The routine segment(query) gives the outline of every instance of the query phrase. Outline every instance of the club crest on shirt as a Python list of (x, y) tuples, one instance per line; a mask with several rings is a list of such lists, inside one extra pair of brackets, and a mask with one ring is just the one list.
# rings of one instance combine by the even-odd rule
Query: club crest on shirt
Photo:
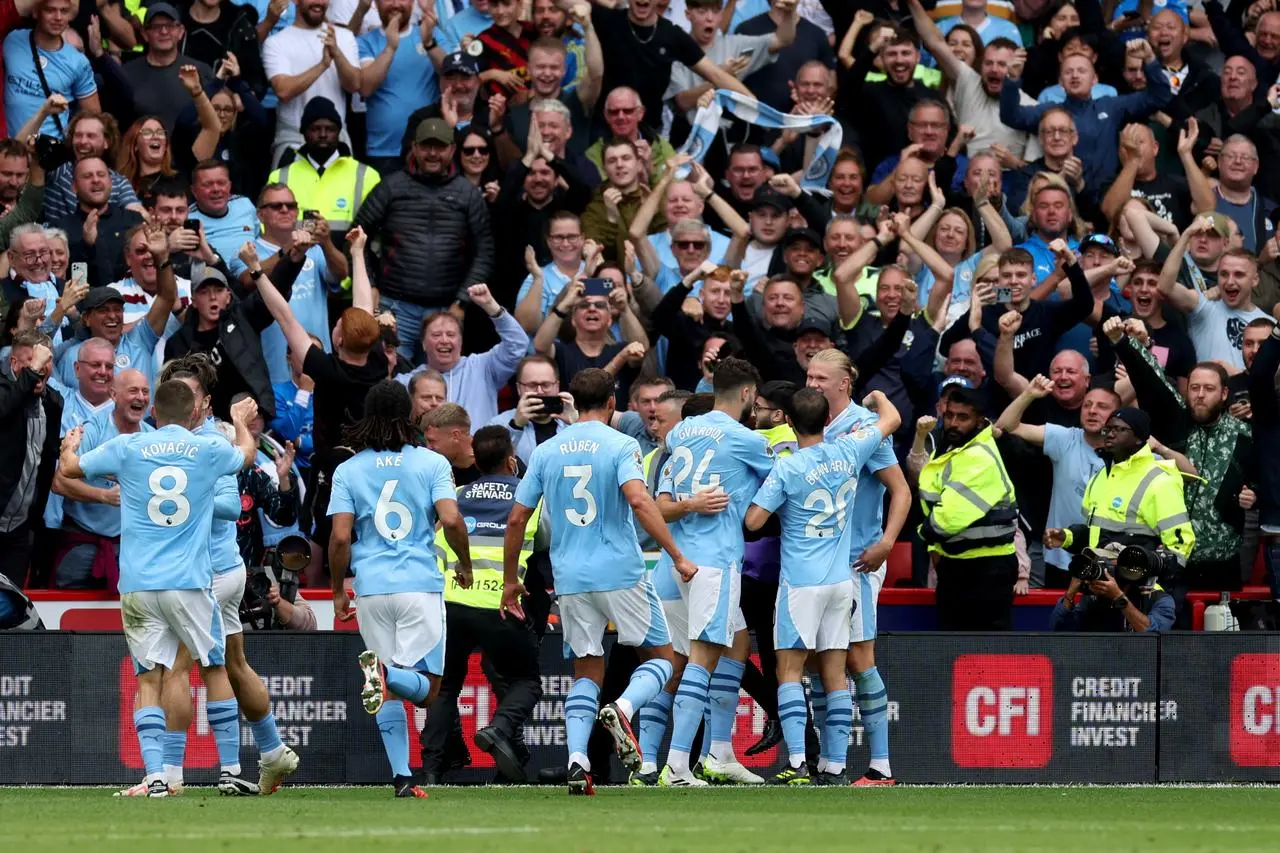
[(117, 352), (115, 360), (116, 368), (120, 370), (128, 369), (131, 365), (131, 360), (128, 354), (123, 352)]
[(876, 434), (876, 431), (869, 427), (864, 426), (857, 429), (852, 435), (853, 438), (857, 440), (864, 440), (869, 438)]

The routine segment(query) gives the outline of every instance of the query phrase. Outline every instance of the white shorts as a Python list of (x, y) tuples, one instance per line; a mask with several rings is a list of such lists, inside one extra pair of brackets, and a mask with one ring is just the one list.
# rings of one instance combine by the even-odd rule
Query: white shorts
[(687, 658), (689, 654), (690, 642), (688, 635), (688, 602), (682, 598), (672, 600), (662, 600), (661, 605), (671, 638), (672, 647), (675, 652)]
[(780, 585), (776, 602), (774, 634), (775, 648), (779, 650), (807, 650), (814, 651), (847, 650), (850, 640), (850, 625), (849, 614), (852, 606), (854, 581), (850, 579), (831, 584), (793, 587), (784, 583)]
[(736, 569), (698, 566), (696, 574), (688, 584), (681, 585), (682, 593), (687, 595), (688, 619), (688, 635), (690, 639), (727, 647), (732, 645), (734, 635), (746, 625), (740, 609), (740, 587), (741, 573)]
[(359, 596), (355, 601), (359, 631), (367, 648), (377, 653), (382, 663), (439, 676), (443, 675), (445, 652), (445, 611), (442, 593), (414, 592), (400, 592), (384, 594)]
[(243, 598), (247, 578), (245, 569), (242, 567), (218, 574), (214, 573), (212, 588), (221, 612), (225, 635), (229, 636), (244, 631), (239, 614), (239, 608)]
[(878, 597), (886, 576), (887, 568), (883, 566), (876, 571), (867, 573), (855, 572), (853, 578), (853, 604), (850, 622), (851, 629), (849, 642), (854, 643), (874, 640), (877, 633), (877, 619)]
[(207, 588), (199, 590), (187, 589), (131, 592), (121, 595), (122, 622), (129, 650), (138, 673), (150, 671), (157, 665), (172, 669), (179, 646), (185, 646), (194, 658), (204, 666), (220, 666), (225, 664), (225, 638), (221, 614), (212, 590)]
[(603, 636), (609, 622), (616, 627), (619, 644), (636, 647), (657, 647), (671, 642), (661, 602), (651, 581), (645, 579), (635, 586), (624, 589), (561, 595), (558, 599), (563, 638), (565, 659), (603, 656)]

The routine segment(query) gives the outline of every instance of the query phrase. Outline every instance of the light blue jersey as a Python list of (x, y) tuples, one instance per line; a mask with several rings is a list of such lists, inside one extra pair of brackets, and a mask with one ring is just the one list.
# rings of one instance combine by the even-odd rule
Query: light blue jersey
[[(149, 387), (154, 391), (156, 368), (155, 350), (161, 340), (149, 323), (143, 320), (124, 333), (115, 348), (115, 365), (114, 372), (118, 374), (130, 368), (139, 370), (147, 379)], [(78, 381), (73, 368), (83, 341), (71, 341), (56, 349), (56, 363), (54, 376), (61, 385), (70, 389), (78, 388)]]
[[(898, 463), (890, 440), (885, 439), (863, 467), (868, 476), (862, 488), (858, 488), (849, 520), (851, 531), (851, 558), (855, 560), (869, 547), (879, 541), (883, 535), (883, 506), (886, 487), (873, 475)], [(879, 418), (876, 414), (852, 401), (847, 408), (831, 420), (823, 434), (824, 440), (830, 442), (878, 422)]]
[[(65, 517), (87, 531), (106, 537), (119, 537), (121, 530), (121, 512), (120, 507), (97, 503), (84, 503), (68, 500), (65, 504)], [(120, 435), (114, 418), (114, 406), (99, 411), (83, 423), (84, 430), (79, 450), (83, 455)], [(87, 484), (98, 488), (109, 489), (114, 486), (113, 480), (108, 478), (85, 479)], [(154, 428), (144, 421), (139, 424), (141, 433), (153, 432)]]
[[(6, 36), (3, 43), (3, 53), (5, 74), (4, 93), (7, 137), (14, 137), (25, 123), (36, 114), (47, 98), (46, 90), (34, 63), (30, 29), (16, 29)], [(38, 56), (50, 93), (60, 93), (72, 104), (95, 93), (97, 88), (93, 72), (87, 57), (69, 42), (65, 40), (56, 52), (37, 47), (35, 52)], [(52, 116), (45, 119), (37, 132), (62, 139), (69, 112), (57, 123)]]
[(435, 545), (436, 501), (457, 501), (450, 465), (444, 457), (425, 448), (406, 445), (399, 452), (364, 450), (338, 466), (333, 475), (328, 514), (349, 513), (355, 515), (352, 563), (357, 596), (412, 592), (444, 592), (444, 577)]
[[(73, 428), (83, 425), (98, 413), (105, 412), (109, 418), (114, 409), (114, 404), (110, 399), (96, 407), (82, 396), (77, 386), (73, 386), (73, 390), (58, 389), (63, 396), (64, 402), (59, 435), (64, 436)], [(49, 493), (43, 518), (47, 528), (56, 529), (62, 526), (67, 505), (74, 502), (65, 500), (61, 495)]]
[[(381, 85), (367, 98), (367, 151), (369, 157), (399, 157), (407, 117), (417, 110), (439, 100), (439, 86), (435, 69), (431, 59), (422, 48), (417, 25), (413, 25), (404, 32)], [(385, 32), (379, 27), (359, 35), (356, 40), (361, 65), (370, 64), (383, 52), (388, 43)], [(444, 32), (437, 26), (432, 36), (438, 41), (444, 37)]]
[(556, 593), (562, 595), (628, 589), (643, 581), (646, 569), (630, 506), (620, 488), (632, 480), (644, 482), (641, 453), (637, 441), (597, 421), (583, 421), (570, 426), (537, 447), (530, 458), (527, 472), (516, 490), (515, 501), (531, 509), (543, 498), (542, 516), (551, 528), (551, 559)]
[[(238, 476), (232, 475), (218, 478), (215, 490), (215, 514), (210, 533), (209, 556), (213, 574), (221, 574), (244, 568), (237, 541), (237, 523), (239, 516), (239, 499)], [(230, 445), (226, 438), (219, 430), (214, 419), (208, 418), (195, 433)], [(228, 518), (226, 513), (218, 508), (224, 508), (231, 501), (236, 513)]]
[(682, 420), (667, 436), (666, 443), (671, 455), (663, 470), (658, 492), (680, 500), (706, 489), (718, 487), (729, 495), (730, 502), (726, 511), (713, 515), (689, 514), (671, 525), (673, 537), (685, 556), (697, 565), (739, 571), (744, 549), (742, 521), (751, 500), (772, 469), (773, 454), (764, 436), (746, 428), (723, 412), (714, 411)]
[(222, 259), (238, 259), (238, 252), (245, 242), (256, 240), (260, 224), (254, 202), (243, 196), (234, 195), (229, 199), (227, 212), (220, 216), (213, 216), (200, 211), (194, 203), (189, 207), (189, 217), (200, 221), (207, 243)]
[(209, 588), (212, 577), (209, 555), (209, 543), (217, 478), (235, 474), (244, 466), (244, 455), (224, 440), (195, 434), (173, 423), (151, 432), (118, 436), (81, 457), (80, 463), (87, 480), (113, 475), (121, 487), (120, 592)]
[(851, 577), (851, 546), (853, 534), (849, 510), (855, 505), (864, 466), (880, 448), (883, 436), (873, 427), (864, 427), (848, 436), (799, 450), (778, 462), (751, 502), (779, 515), (781, 524), (781, 583), (794, 587), (818, 586), (838, 583)]

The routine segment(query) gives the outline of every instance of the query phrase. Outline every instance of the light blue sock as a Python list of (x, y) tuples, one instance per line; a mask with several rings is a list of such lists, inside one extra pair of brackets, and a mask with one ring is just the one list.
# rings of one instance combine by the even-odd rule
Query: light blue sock
[(236, 775), (240, 774), (240, 733), (238, 701), (234, 698), (211, 701), (207, 702), (207, 719), (215, 737), (221, 768)]
[(690, 662), (685, 668), (674, 702), (674, 721), (668, 763), (677, 774), (683, 775), (688, 773), (689, 752), (699, 724), (703, 717), (707, 706), (710, 674), (704, 667)]
[(146, 706), (135, 711), (133, 717), (147, 777), (160, 777), (163, 771), (163, 763), (164, 752), (163, 739), (165, 732), (165, 716), (162, 708), (158, 706)]
[(709, 683), (709, 730), (710, 750), (717, 760), (726, 761), (733, 760), (732, 737), (739, 704), (739, 692), (745, 664), (722, 655)]
[(426, 699), (430, 692), (430, 680), (424, 675), (414, 670), (386, 665), (385, 669), (387, 684), (391, 692), (415, 704), (420, 703)]
[(826, 718), (821, 738), (822, 748), (822, 757), (827, 761), (827, 772), (838, 774), (843, 771), (847, 760), (850, 730), (852, 725), (853, 698), (848, 689), (827, 693), (827, 703)]
[(580, 763), (586, 755), (590, 737), (598, 710), (598, 703), (600, 688), (595, 682), (588, 678), (579, 678), (573, 684), (565, 702), (566, 743), (571, 759), (575, 756), (582, 756), (577, 759)]
[(273, 714), (269, 711), (263, 719), (256, 721), (249, 721), (255, 743), (258, 747), (260, 754), (269, 754), (282, 747), (282, 742), (279, 735)]
[(784, 682), (779, 684), (777, 694), (780, 721), (791, 767), (797, 768), (804, 763), (806, 755), (805, 744), (805, 728), (807, 717), (807, 709), (804, 697), (804, 686), (799, 682)]
[(889, 754), (887, 719), (887, 692), (883, 681), (875, 666), (855, 675), (855, 683), (862, 724), (868, 738), (872, 760), (888, 760)]
[(184, 763), (187, 740), (187, 731), (165, 731), (162, 738), (163, 748), (163, 764), (168, 767), (181, 768)]
[(810, 673), (810, 694), (812, 709), (812, 714), (815, 728), (820, 734), (824, 729), (827, 706), (827, 698), (824, 686), (819, 675)]
[(639, 741), (641, 746), (642, 760), (645, 764), (656, 764), (662, 740), (666, 730), (670, 716), (674, 698), (669, 692), (661, 691), (649, 703), (642, 707), (639, 713)]
[(379, 732), (394, 776), (401, 777), (410, 777), (407, 714), (402, 701), (387, 701), (375, 716), (379, 728)]
[(640, 665), (633, 673), (628, 684), (619, 701), (625, 700), (633, 710), (632, 716), (640, 709), (653, 700), (663, 689), (672, 676), (673, 668), (670, 662), (662, 659), (652, 659)]

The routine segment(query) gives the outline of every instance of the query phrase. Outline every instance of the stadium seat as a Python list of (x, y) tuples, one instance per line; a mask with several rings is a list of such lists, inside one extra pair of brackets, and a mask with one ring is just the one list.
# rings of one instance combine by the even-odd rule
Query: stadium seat
[(908, 542), (896, 542), (887, 560), (887, 570), (883, 588), (891, 588), (904, 584), (909, 584), (912, 578), (912, 545)]

